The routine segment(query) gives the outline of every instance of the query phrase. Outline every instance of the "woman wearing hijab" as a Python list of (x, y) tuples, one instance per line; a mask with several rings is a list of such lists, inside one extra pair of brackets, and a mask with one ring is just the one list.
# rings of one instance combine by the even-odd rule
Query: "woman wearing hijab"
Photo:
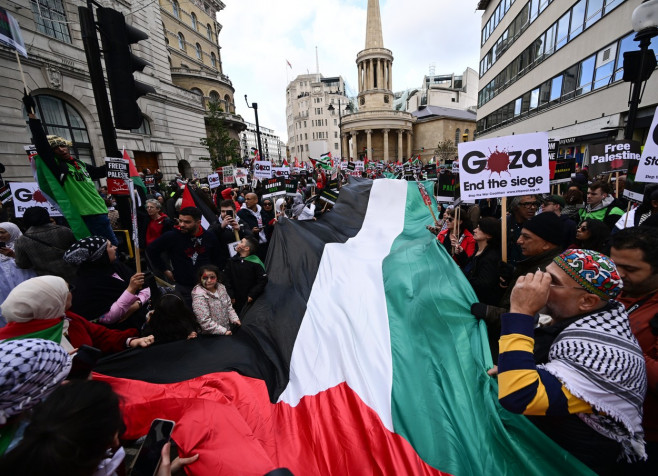
[(18, 443), (27, 423), (25, 416), (28, 411), (51, 394), (55, 389), (68, 375), (71, 368), (71, 357), (61, 346), (54, 342), (42, 339), (22, 339), (0, 342), (0, 456), (11, 449)]
[[(24, 281), (37, 275), (32, 269), (22, 269), (18, 268), (15, 261), (16, 255), (14, 248), (17, 240), (22, 234), (19, 228), (15, 224), (8, 222), (2, 222), (0, 225), (0, 303), (4, 300), (15, 286)], [(0, 311), (0, 328), (7, 322)]]
[(122, 331), (109, 329), (103, 326), (90, 322), (69, 310), (72, 299), (68, 284), (62, 278), (53, 276), (40, 276), (23, 282), (14, 289), (0, 306), (8, 324), (0, 330), (0, 340), (39, 337), (54, 341), (59, 344), (67, 351), (71, 351), (83, 345), (88, 345), (99, 349), (104, 353), (115, 353), (129, 348), (146, 347), (153, 343), (153, 336), (137, 338), (138, 333), (135, 328)]
[(77, 276), (73, 282), (74, 285), (72, 311), (90, 320), (109, 326), (116, 326), (121, 322), (120, 328), (134, 327), (139, 329), (145, 321), (145, 312), (144, 305), (150, 298), (149, 288), (142, 289), (144, 282), (144, 273), (133, 274), (129, 268), (116, 260), (116, 247), (103, 237), (91, 236), (78, 241), (71, 246), (64, 255), (64, 261), (78, 266)]

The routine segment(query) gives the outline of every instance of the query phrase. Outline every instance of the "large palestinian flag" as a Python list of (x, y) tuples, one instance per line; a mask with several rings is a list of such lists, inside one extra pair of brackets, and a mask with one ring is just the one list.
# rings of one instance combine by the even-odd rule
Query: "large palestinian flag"
[(433, 222), (416, 184), (392, 180), (360, 180), (342, 188), (336, 206), (316, 222), (281, 221), (277, 224), (266, 265), (270, 279), (266, 291), (243, 317), (243, 327), (231, 337), (206, 337), (122, 353), (104, 361), (98, 369), (123, 397), (128, 439), (142, 436), (156, 416), (177, 421), (173, 436), (183, 454), (200, 453), (200, 459), (187, 469), (193, 475), (262, 475), (278, 467), (287, 467), (296, 475), (354, 475), (375, 474), (406, 475), (510, 475), (589, 474), (589, 470), (552, 442), (523, 417), (508, 413), (498, 405), (496, 381), (485, 374), (491, 365), (484, 324), (476, 321), (468, 311), (476, 296), (455, 264), (424, 226)]

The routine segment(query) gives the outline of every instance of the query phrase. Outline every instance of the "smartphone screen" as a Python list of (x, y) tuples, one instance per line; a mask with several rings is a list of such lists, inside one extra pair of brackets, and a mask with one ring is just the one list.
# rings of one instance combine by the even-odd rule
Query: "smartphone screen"
[(169, 440), (175, 424), (172, 420), (155, 419), (152, 423), (148, 433), (136, 457), (132, 467), (131, 476), (154, 476), (159, 467), (162, 448)]

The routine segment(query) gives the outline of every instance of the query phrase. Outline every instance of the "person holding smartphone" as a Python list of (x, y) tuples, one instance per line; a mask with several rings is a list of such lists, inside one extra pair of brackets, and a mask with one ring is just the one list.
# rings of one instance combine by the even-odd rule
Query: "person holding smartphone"
[[(214, 233), (220, 243), (219, 252), (219, 260), (217, 265), (221, 270), (225, 266), (231, 255), (229, 251), (228, 246), (251, 234), (251, 232), (245, 228), (244, 224), (238, 222), (234, 200), (226, 199), (221, 201), (219, 206), (220, 210), (219, 222), (213, 225), (209, 228), (209, 232)], [(236, 230), (238, 235), (236, 238)]]

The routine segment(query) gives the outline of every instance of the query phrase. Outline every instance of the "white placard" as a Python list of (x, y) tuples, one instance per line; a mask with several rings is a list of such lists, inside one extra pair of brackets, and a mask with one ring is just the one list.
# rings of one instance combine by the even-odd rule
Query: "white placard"
[(248, 183), (248, 170), (245, 168), (236, 168), (235, 171), (234, 175), (236, 186), (240, 187), (241, 186), (246, 186)]
[(658, 183), (658, 109), (654, 115), (652, 124), (639, 163), (635, 179), (636, 182), (641, 182)]
[(364, 161), (356, 161), (354, 162), (355, 166), (355, 171), (362, 172), (365, 170)]
[(219, 174), (217, 173), (212, 173), (214, 174), (209, 174), (208, 177), (207, 177), (210, 189), (214, 189), (220, 186), (220, 181)]
[(462, 200), (472, 200), (529, 194), (550, 193), (549, 175), (548, 133), (538, 133), (515, 135), (462, 143), (458, 145), (459, 161), (460, 192)]
[(253, 166), (254, 178), (257, 179), (267, 179), (272, 178), (272, 166), (270, 161), (255, 161)]
[(36, 182), (10, 182), (9, 184), (14, 205), (15, 215), (18, 218), (23, 217), (26, 209), (30, 207), (39, 207), (46, 208), (50, 216), (62, 216), (61, 212), (47, 200), (44, 194), (40, 191)]
[(290, 167), (284, 166), (280, 167), (273, 167), (273, 178), (281, 177), (286, 178), (286, 179), (290, 177)]
[(226, 184), (230, 184), (234, 183), (234, 178), (235, 168), (232, 166), (224, 166), (223, 168), (222, 166), (222, 171), (223, 183)]

